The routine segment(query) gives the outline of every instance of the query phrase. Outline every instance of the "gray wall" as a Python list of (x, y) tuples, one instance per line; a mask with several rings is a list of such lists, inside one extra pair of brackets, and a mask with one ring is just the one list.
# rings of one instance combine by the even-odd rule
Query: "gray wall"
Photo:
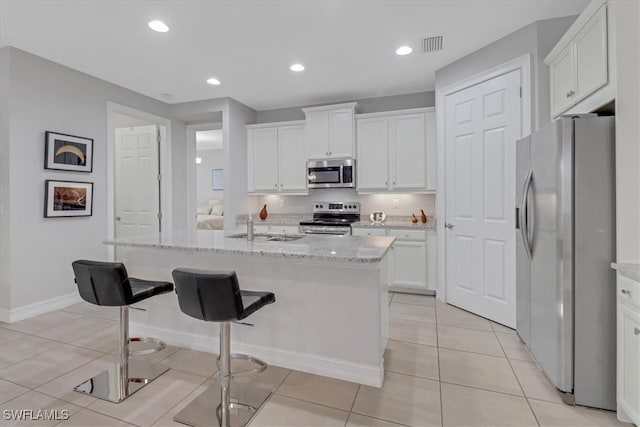
[(531, 57), (531, 85), (532, 107), (531, 127), (534, 131), (550, 121), (550, 113), (549, 100), (550, 92), (548, 67), (544, 63), (544, 59), (556, 43), (575, 20), (577, 16), (572, 16), (535, 22), (512, 33), (454, 62), (436, 71), (436, 92), (453, 84), (481, 73), (528, 53)]
[[(356, 109), (357, 113), (367, 113), (387, 111), (435, 106), (435, 91), (399, 95), (354, 100), (358, 102)], [(305, 117), (301, 109), (316, 105), (306, 105), (304, 106), (271, 110), (258, 111), (256, 114), (256, 123), (266, 123), (297, 120), (303, 120)], [(353, 102), (351, 101), (340, 101), (343, 102)]]
[[(12, 47), (1, 48), (2, 129), (1, 184), (2, 213), (1, 217), (2, 243), (1, 261), (2, 273), (0, 277), (4, 312), (51, 299), (76, 293), (71, 266), (72, 261), (79, 258), (106, 259), (108, 250), (102, 242), (107, 236), (107, 188), (106, 109), (108, 100), (163, 117), (170, 117), (168, 105)], [(88, 174), (47, 170), (43, 169), (44, 133), (48, 130), (94, 138), (94, 157), (93, 172)], [(93, 216), (78, 218), (43, 218), (44, 183), (46, 179), (89, 181), (94, 183)], [(179, 121), (172, 120), (173, 150), (177, 161), (184, 161), (184, 155), (177, 157), (186, 135), (184, 124)], [(183, 193), (182, 188), (177, 192), (174, 187), (174, 196)], [(10, 91), (10, 100), (5, 99), (6, 91)]]

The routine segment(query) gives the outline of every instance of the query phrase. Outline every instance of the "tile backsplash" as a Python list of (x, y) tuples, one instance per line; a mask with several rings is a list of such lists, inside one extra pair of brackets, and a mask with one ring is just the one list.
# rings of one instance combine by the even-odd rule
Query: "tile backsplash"
[[(376, 210), (383, 211), (388, 216), (402, 216), (414, 214), (419, 217), (421, 208), (428, 215), (435, 215), (435, 195), (380, 193), (382, 194), (358, 195), (353, 189), (319, 189), (310, 191), (310, 195), (304, 196), (271, 195), (263, 196), (250, 196), (251, 211), (258, 212), (265, 203), (269, 213), (278, 214), (308, 214), (312, 212), (313, 203), (320, 201), (352, 201), (361, 202), (361, 215), (367, 215)], [(394, 200), (398, 202), (398, 208), (393, 208)]]

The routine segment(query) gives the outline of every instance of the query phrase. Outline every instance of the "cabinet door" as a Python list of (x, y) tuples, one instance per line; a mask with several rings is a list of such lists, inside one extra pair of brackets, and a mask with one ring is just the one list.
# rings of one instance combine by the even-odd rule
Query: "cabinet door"
[(329, 111), (329, 157), (336, 158), (353, 157), (354, 145), (354, 112), (352, 108), (344, 108)]
[(426, 190), (426, 121), (424, 113), (389, 117), (389, 127), (391, 158), (391, 188), (399, 190)]
[(425, 114), (426, 124), (425, 122), (426, 130), (426, 185), (428, 191), (436, 191), (437, 177), (437, 152), (436, 123), (435, 112), (428, 112)]
[(618, 404), (631, 419), (636, 424), (640, 423), (640, 312), (633, 310), (632, 308), (618, 302), (618, 320), (617, 331), (618, 337), (617, 360), (617, 398)]
[(287, 192), (287, 191), (304, 192), (307, 190), (306, 168), (306, 163), (305, 128), (302, 124), (293, 126), (284, 126), (279, 128), (279, 179), (280, 191)]
[(437, 291), (437, 267), (438, 263), (437, 252), (437, 233), (435, 228), (430, 228), (432, 229), (427, 229), (426, 235), (427, 269), (427, 288), (430, 290)]
[(352, 235), (357, 236), (386, 236), (386, 229), (382, 228), (353, 228), (352, 231)]
[(356, 171), (357, 175), (356, 184), (358, 191), (385, 190), (388, 188), (388, 172), (389, 168), (388, 163), (388, 122), (386, 117), (377, 117), (373, 118), (357, 118), (357, 152), (358, 156), (356, 166)]
[(306, 112), (306, 130), (305, 134), (307, 149), (307, 159), (323, 159), (329, 157), (329, 112), (327, 111)]
[(574, 64), (571, 45), (565, 48), (554, 62), (550, 66), (551, 101), (552, 107), (551, 115), (554, 117), (558, 115), (572, 105), (575, 94), (574, 81)]
[(253, 191), (258, 192), (274, 192), (278, 191), (278, 151), (277, 147), (278, 143), (278, 130), (276, 126), (272, 128), (258, 128), (249, 130), (249, 150), (251, 171), (253, 174)]
[(573, 99), (583, 98), (590, 94), (607, 83), (608, 79), (607, 60), (607, 35), (606, 12), (606, 4), (596, 13), (582, 30), (577, 35), (574, 42), (574, 51), (576, 67), (576, 94)]
[(401, 287), (418, 288), (427, 289), (426, 268), (426, 242), (421, 242), (396, 240), (392, 246), (391, 255), (391, 285)]

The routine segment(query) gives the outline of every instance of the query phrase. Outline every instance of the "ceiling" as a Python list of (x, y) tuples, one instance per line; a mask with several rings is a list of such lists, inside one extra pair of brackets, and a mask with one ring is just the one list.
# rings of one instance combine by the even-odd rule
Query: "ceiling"
[[(586, 6), (589, 0), (462, 0), (396, 1), (369, 0), (335, 1), (206, 1), (120, 1), (0, 0), (0, 45), (16, 47), (151, 97), (170, 103), (225, 97), (231, 97), (257, 110), (262, 110), (433, 90), (435, 70), (536, 20), (579, 14)], [(443, 51), (423, 54), (420, 44), (423, 37), (444, 35)], [(147, 21), (162, 19), (171, 29), (166, 33), (157, 33), (147, 28)], [(394, 51), (401, 45), (410, 45), (415, 50), (409, 56), (397, 56)], [(296, 61), (307, 67), (302, 73), (294, 73), (288, 69)], [(212, 76), (223, 83), (213, 87), (204, 81)]]

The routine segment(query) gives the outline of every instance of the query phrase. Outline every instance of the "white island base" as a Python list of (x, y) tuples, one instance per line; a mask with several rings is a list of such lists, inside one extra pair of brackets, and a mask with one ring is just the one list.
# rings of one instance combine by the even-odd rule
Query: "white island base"
[[(341, 262), (310, 259), (303, 257), (285, 257), (231, 253), (209, 252), (199, 249), (138, 247), (126, 247), (125, 264), (130, 276), (151, 280), (165, 280), (173, 282), (170, 271), (179, 267), (213, 270), (236, 270), (241, 289), (271, 291), (276, 295), (276, 302), (263, 308), (243, 321), (254, 325), (233, 324), (231, 335), (232, 353), (245, 353), (261, 359), (269, 364), (372, 386), (382, 387), (384, 374), (383, 357), (388, 335), (388, 316), (387, 261), (386, 250), (378, 262)], [(131, 335), (156, 337), (169, 344), (196, 350), (219, 353), (219, 331), (217, 323), (208, 323), (191, 318), (180, 311), (176, 294), (171, 293), (149, 299), (137, 305), (147, 311), (131, 310)]]

